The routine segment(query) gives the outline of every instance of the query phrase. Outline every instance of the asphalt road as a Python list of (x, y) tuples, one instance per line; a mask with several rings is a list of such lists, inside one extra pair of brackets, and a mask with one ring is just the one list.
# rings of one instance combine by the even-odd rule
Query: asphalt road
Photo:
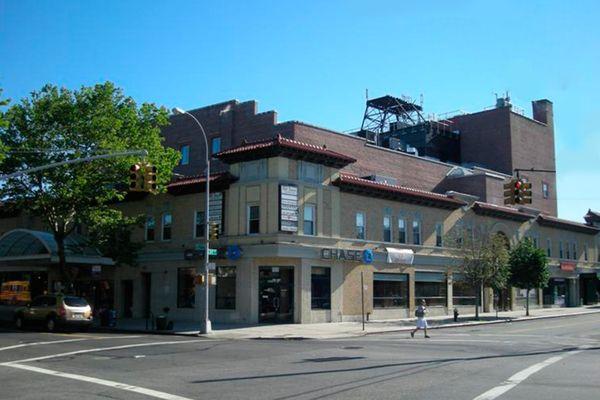
[(424, 339), (421, 332), (413, 339), (406, 333), (383, 334), (344, 340), (246, 340), (226, 341), (189, 337), (111, 334), (49, 334), (41, 332), (0, 331), (0, 399), (161, 399), (174, 400), (201, 399), (464, 399), (595, 399), (600, 397), (600, 315), (590, 315), (505, 324), (436, 330), (430, 331), (432, 339)]

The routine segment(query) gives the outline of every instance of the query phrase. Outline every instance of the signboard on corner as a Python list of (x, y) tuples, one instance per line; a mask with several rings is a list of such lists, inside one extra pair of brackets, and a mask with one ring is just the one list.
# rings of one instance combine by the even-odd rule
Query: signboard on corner
[(298, 188), (294, 185), (285, 185), (281, 184), (279, 192), (280, 194), (279, 219), (280, 231), (295, 233), (298, 231)]

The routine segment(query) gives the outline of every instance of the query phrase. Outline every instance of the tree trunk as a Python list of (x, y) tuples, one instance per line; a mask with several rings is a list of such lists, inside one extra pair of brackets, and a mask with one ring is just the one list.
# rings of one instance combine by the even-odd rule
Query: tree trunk
[(72, 286), (73, 280), (69, 270), (67, 270), (66, 260), (65, 245), (65, 239), (63, 235), (55, 232), (54, 236), (57, 246), (58, 264), (59, 274), (62, 281), (62, 284), (66, 293), (70, 293), (72, 290)]
[(481, 305), (482, 296), (481, 295), (481, 285), (478, 285), (477, 296), (476, 306), (475, 313), (475, 320), (479, 320), (479, 312)]
[(529, 294), (530, 290), (528, 287), (526, 290), (526, 316), (529, 316)]

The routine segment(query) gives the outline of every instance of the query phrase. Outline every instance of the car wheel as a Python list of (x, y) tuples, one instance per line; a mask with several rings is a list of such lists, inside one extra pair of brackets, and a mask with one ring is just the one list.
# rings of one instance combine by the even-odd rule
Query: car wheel
[(49, 317), (46, 321), (46, 327), (47, 331), (52, 332), (56, 330), (56, 321), (54, 317)]
[(18, 315), (15, 319), (15, 327), (20, 330), (24, 328), (24, 320), (22, 316), (20, 315)]

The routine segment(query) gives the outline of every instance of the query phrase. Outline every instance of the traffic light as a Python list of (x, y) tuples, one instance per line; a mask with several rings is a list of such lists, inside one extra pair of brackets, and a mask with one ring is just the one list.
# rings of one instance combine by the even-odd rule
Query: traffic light
[(157, 167), (147, 163), (144, 167), (144, 190), (153, 193), (157, 191)]
[(216, 222), (211, 222), (210, 225), (209, 236), (210, 240), (215, 240), (219, 238), (219, 224), (215, 223)]
[(510, 205), (508, 204), (514, 205), (515, 203), (515, 191), (519, 180), (515, 178), (512, 178), (508, 183), (504, 184), (504, 204), (506, 205)]
[(528, 182), (523, 181), (521, 187), (521, 204), (531, 204), (532, 202), (532, 184)]
[(139, 164), (133, 164), (135, 165), (131, 165), (130, 169), (129, 184), (129, 190), (132, 191), (143, 191), (143, 184), (141, 174), (141, 165)]

